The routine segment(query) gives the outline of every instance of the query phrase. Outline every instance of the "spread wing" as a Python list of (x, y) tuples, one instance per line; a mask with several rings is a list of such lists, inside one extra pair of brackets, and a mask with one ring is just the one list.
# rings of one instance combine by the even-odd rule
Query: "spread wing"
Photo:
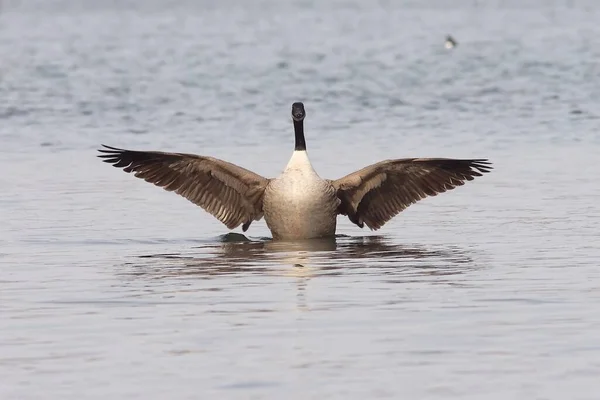
[(492, 169), (491, 164), (485, 159), (472, 159), (468, 160), (439, 158), (413, 158), (407, 159), (387, 160), (371, 165), (337, 180), (331, 182), (336, 189), (341, 203), (338, 210), (339, 214), (347, 215), (352, 222), (362, 228), (366, 224), (371, 230), (377, 230), (393, 217), (412, 204), (428, 196), (433, 196), (462, 185), (478, 176), (488, 172)]
[(103, 161), (134, 175), (166, 190), (175, 192), (207, 211), (232, 230), (243, 223), (243, 231), (247, 230), (252, 221), (261, 219), (263, 215), (262, 202), (264, 192), (269, 180), (248, 170), (227, 162), (214, 158), (182, 153), (172, 153), (153, 151), (131, 151), (103, 145), (104, 149), (98, 150)]

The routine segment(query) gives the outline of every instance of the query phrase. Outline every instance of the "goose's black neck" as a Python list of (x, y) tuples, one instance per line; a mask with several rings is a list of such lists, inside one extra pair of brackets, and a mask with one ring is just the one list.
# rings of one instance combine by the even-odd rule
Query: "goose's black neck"
[(304, 151), (306, 150), (306, 146), (303, 125), (303, 120), (298, 121), (294, 119), (293, 124), (294, 122), (295, 140), (295, 150), (298, 151)]

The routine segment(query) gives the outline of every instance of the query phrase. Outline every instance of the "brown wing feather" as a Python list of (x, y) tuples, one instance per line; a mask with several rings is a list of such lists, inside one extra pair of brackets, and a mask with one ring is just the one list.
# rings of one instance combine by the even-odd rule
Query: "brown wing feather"
[(262, 201), (264, 191), (268, 183), (268, 179), (236, 165), (218, 159), (190, 154), (152, 151), (131, 151), (103, 145), (104, 149), (98, 150), (103, 161), (134, 175), (166, 190), (179, 194), (210, 213), (232, 230), (243, 223), (243, 231), (247, 230), (253, 220), (259, 220), (263, 216)]
[(467, 160), (439, 158), (415, 158), (409, 159), (386, 160), (369, 166), (332, 182), (336, 189), (341, 202), (338, 213), (348, 216), (351, 221), (362, 228), (366, 224), (371, 230), (377, 230), (393, 217), (412, 204), (428, 196), (433, 196), (462, 185), (478, 176), (488, 172), (492, 169), (491, 164), (485, 159), (473, 159)]

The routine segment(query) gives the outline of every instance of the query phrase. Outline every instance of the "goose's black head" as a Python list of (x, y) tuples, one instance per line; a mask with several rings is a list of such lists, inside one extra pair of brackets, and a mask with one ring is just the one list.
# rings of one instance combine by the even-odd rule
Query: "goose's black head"
[(301, 102), (296, 102), (292, 104), (292, 117), (294, 121), (303, 121), (306, 115), (303, 103)]

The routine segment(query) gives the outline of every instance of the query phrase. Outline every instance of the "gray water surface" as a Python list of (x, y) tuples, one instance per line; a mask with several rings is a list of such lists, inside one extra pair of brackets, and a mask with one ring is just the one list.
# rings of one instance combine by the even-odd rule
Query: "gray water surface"
[[(376, 1), (140, 1), (117, 2), (5, 0), (0, 11), (0, 367), (0, 399), (372, 399), (596, 399), (600, 386), (600, 231), (600, 133), (600, 9), (593, 1), (509, 3)], [(294, 147), (289, 105), (294, 101), (305, 102), (308, 154), (322, 177), (336, 178), (383, 159), (406, 157), (490, 158), (494, 171), (464, 186), (411, 206), (377, 232), (361, 230), (341, 216), (335, 241), (274, 243), (263, 221), (253, 223), (249, 231), (229, 233), (218, 221), (189, 202), (102, 163), (95, 156), (100, 143), (127, 148), (190, 152), (222, 158), (271, 178), (281, 172)], [(442, 45), (448, 32), (458, 40), (458, 48), (448, 51)]]

